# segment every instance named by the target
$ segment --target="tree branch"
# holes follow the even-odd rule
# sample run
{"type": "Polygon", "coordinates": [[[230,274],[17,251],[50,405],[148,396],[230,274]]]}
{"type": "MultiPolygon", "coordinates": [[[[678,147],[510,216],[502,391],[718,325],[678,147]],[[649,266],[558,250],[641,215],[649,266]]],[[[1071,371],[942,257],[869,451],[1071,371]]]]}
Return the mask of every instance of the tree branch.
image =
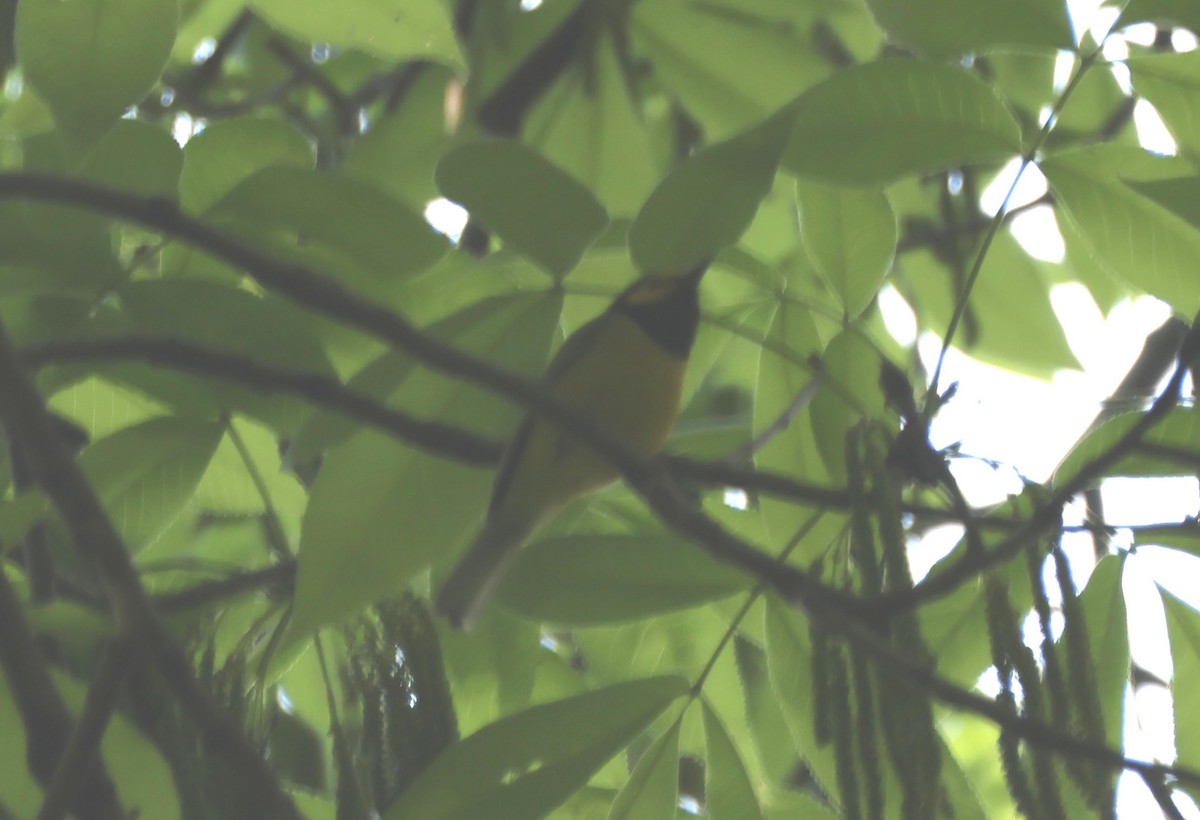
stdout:
{"type": "Polygon", "coordinates": [[[502,449],[500,443],[447,424],[417,418],[390,408],[327,376],[263,363],[242,355],[209,349],[183,340],[159,336],[130,335],[126,336],[55,341],[26,347],[21,350],[22,359],[32,367],[87,361],[137,361],[228,381],[264,393],[286,393],[298,396],[320,407],[345,414],[391,434],[412,446],[469,464],[492,465],[498,462],[502,449]]]}
{"type": "Polygon", "coordinates": [[[19,441],[32,473],[60,515],[81,557],[96,573],[112,605],[118,633],[126,636],[153,659],[188,717],[193,721],[211,752],[227,759],[238,778],[230,784],[250,815],[273,818],[299,818],[296,808],[265,761],[227,714],[221,710],[195,678],[190,663],[154,611],[123,544],[84,473],[56,435],[42,399],[24,370],[4,326],[0,323],[0,416],[12,440],[19,441]]]}
{"type": "Polygon", "coordinates": [[[388,309],[363,298],[305,265],[279,260],[233,236],[185,214],[170,200],[137,196],[81,181],[43,173],[14,172],[0,174],[0,197],[21,197],[76,206],[133,222],[183,240],[247,273],[261,285],[301,306],[402,349],[434,369],[474,383],[530,408],[612,463],[622,477],[671,528],[691,538],[717,558],[762,579],[786,597],[808,606],[829,605],[853,612],[859,603],[855,596],[822,583],[797,568],[782,564],[726,531],[714,521],[691,507],[679,493],[659,459],[643,459],[617,438],[603,430],[537,382],[455,348],[424,333],[388,309]]]}
{"type": "Polygon", "coordinates": [[[58,820],[65,817],[81,792],[82,783],[90,767],[101,761],[99,753],[100,744],[116,704],[127,671],[131,648],[127,640],[119,636],[108,643],[93,677],[80,718],[68,742],[48,787],[37,820],[58,820]]]}
{"type": "MultiPolygon", "coordinates": [[[[73,720],[37,647],[36,641],[3,567],[0,565],[0,663],[25,730],[27,765],[41,784],[49,789],[64,751],[72,738],[73,720]]],[[[78,795],[68,803],[83,820],[122,820],[125,816],[110,776],[97,758],[93,763],[76,771],[78,795]]]]}

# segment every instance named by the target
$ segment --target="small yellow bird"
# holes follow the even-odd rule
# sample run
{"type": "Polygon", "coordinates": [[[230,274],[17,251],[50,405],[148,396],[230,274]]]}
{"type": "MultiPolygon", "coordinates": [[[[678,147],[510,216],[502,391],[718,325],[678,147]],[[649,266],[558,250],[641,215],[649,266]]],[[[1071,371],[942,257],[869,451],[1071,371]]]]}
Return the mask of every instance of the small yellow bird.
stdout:
{"type": "MultiPolygon", "coordinates": [[[[544,374],[543,382],[555,395],[642,455],[658,452],[675,424],[689,354],[699,321],[698,285],[708,262],[685,272],[644,276],[620,294],[605,312],[576,331],[561,347],[544,374]]],[[[608,462],[546,420],[527,413],[509,443],[499,469],[482,531],[434,596],[436,609],[458,628],[472,629],[518,550],[542,523],[572,500],[612,482],[618,475],[608,462]]]]}

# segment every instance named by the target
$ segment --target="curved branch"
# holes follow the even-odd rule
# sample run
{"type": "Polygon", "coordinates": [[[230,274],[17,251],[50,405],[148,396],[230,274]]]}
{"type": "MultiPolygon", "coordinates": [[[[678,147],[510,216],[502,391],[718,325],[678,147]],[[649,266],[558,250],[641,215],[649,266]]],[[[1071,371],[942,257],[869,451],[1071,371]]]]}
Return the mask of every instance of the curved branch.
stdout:
{"type": "Polygon", "coordinates": [[[0,197],[20,197],[75,206],[142,225],[184,241],[245,272],[261,285],[305,308],[406,351],[435,370],[467,380],[525,406],[550,421],[613,464],[619,474],[672,529],[696,541],[716,558],[762,579],[787,598],[807,606],[831,606],[852,614],[860,607],[858,597],[826,585],[801,570],[779,562],[740,539],[686,502],[659,459],[645,459],[538,383],[429,336],[392,311],[363,298],[305,265],[279,260],[232,235],[183,213],[175,202],[163,198],[143,197],[56,175],[30,172],[0,173],[0,197]]]}
{"type": "Polygon", "coordinates": [[[310,372],[288,369],[236,354],[214,350],[175,338],[144,335],[54,341],[26,347],[21,350],[22,359],[34,368],[71,362],[121,360],[138,361],[229,381],[257,391],[290,393],[326,409],[340,412],[391,434],[415,447],[469,464],[492,465],[498,462],[503,447],[500,443],[451,425],[417,418],[390,408],[357,392],[333,378],[310,372]]]}

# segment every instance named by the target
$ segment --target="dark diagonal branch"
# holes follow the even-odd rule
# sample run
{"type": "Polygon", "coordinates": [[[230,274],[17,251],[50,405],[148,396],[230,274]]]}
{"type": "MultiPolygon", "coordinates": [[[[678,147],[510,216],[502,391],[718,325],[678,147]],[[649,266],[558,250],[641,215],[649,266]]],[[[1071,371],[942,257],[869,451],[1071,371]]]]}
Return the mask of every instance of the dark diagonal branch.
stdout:
{"type": "Polygon", "coordinates": [[[58,512],[81,558],[96,573],[112,606],[118,630],[151,658],[212,754],[226,758],[237,775],[229,784],[249,815],[270,818],[299,818],[296,808],[275,775],[238,726],[223,712],[195,678],[189,661],[155,613],[121,539],[80,467],[57,435],[39,393],[24,370],[5,328],[0,324],[0,417],[11,440],[19,441],[31,472],[58,512]]]}
{"type": "MultiPolygon", "coordinates": [[[[73,720],[51,676],[21,607],[2,567],[0,567],[0,663],[22,723],[25,728],[27,765],[39,782],[48,789],[74,731],[73,720]]],[[[98,759],[76,771],[76,794],[67,803],[83,820],[121,820],[125,815],[110,777],[98,759]]]]}
{"type": "Polygon", "coordinates": [[[19,197],[71,205],[129,221],[180,239],[247,273],[264,287],[305,308],[404,350],[435,370],[464,379],[521,404],[549,420],[612,463],[623,478],[671,528],[695,540],[719,560],[730,563],[767,582],[782,595],[808,606],[828,605],[852,612],[857,608],[856,596],[822,584],[801,570],[780,563],[735,536],[694,508],[679,494],[661,462],[640,457],[618,439],[598,427],[577,410],[570,407],[537,382],[455,348],[423,332],[392,311],[363,298],[305,265],[276,259],[228,233],[184,214],[174,202],[159,198],[145,198],[77,180],[47,174],[18,172],[0,174],[0,197],[19,197]]]}
{"type": "Polygon", "coordinates": [[[320,407],[339,412],[389,433],[407,443],[432,453],[469,464],[490,465],[498,462],[502,448],[500,443],[447,424],[417,418],[390,408],[349,388],[333,378],[314,373],[267,364],[241,355],[214,350],[177,339],[155,336],[124,336],[108,338],[92,338],[50,342],[22,349],[23,361],[34,367],[84,361],[137,361],[224,380],[265,393],[286,393],[298,396],[320,407]]]}
{"type": "Polygon", "coordinates": [[[66,817],[72,805],[82,793],[82,785],[89,769],[99,761],[99,746],[117,702],[121,685],[125,678],[131,653],[131,647],[126,639],[119,637],[110,641],[102,655],[90,686],[80,718],[68,742],[45,795],[37,820],[59,820],[66,817]]]}

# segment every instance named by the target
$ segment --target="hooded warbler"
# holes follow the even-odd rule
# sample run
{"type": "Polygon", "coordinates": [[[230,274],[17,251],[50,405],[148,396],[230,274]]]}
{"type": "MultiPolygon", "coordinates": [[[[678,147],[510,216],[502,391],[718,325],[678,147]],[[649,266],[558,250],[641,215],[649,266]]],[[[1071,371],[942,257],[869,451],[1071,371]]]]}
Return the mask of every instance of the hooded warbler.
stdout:
{"type": "MultiPolygon", "coordinates": [[[[699,320],[698,286],[708,262],[686,272],[644,276],[618,295],[606,311],[580,328],[565,341],[545,371],[542,381],[555,395],[642,455],[657,453],[675,424],[688,358],[699,320]]],[[[551,423],[530,413],[521,421],[501,460],[482,530],[435,595],[435,608],[457,628],[472,629],[515,555],[536,529],[573,499],[603,487],[618,477],[612,465],[551,423]]]]}

